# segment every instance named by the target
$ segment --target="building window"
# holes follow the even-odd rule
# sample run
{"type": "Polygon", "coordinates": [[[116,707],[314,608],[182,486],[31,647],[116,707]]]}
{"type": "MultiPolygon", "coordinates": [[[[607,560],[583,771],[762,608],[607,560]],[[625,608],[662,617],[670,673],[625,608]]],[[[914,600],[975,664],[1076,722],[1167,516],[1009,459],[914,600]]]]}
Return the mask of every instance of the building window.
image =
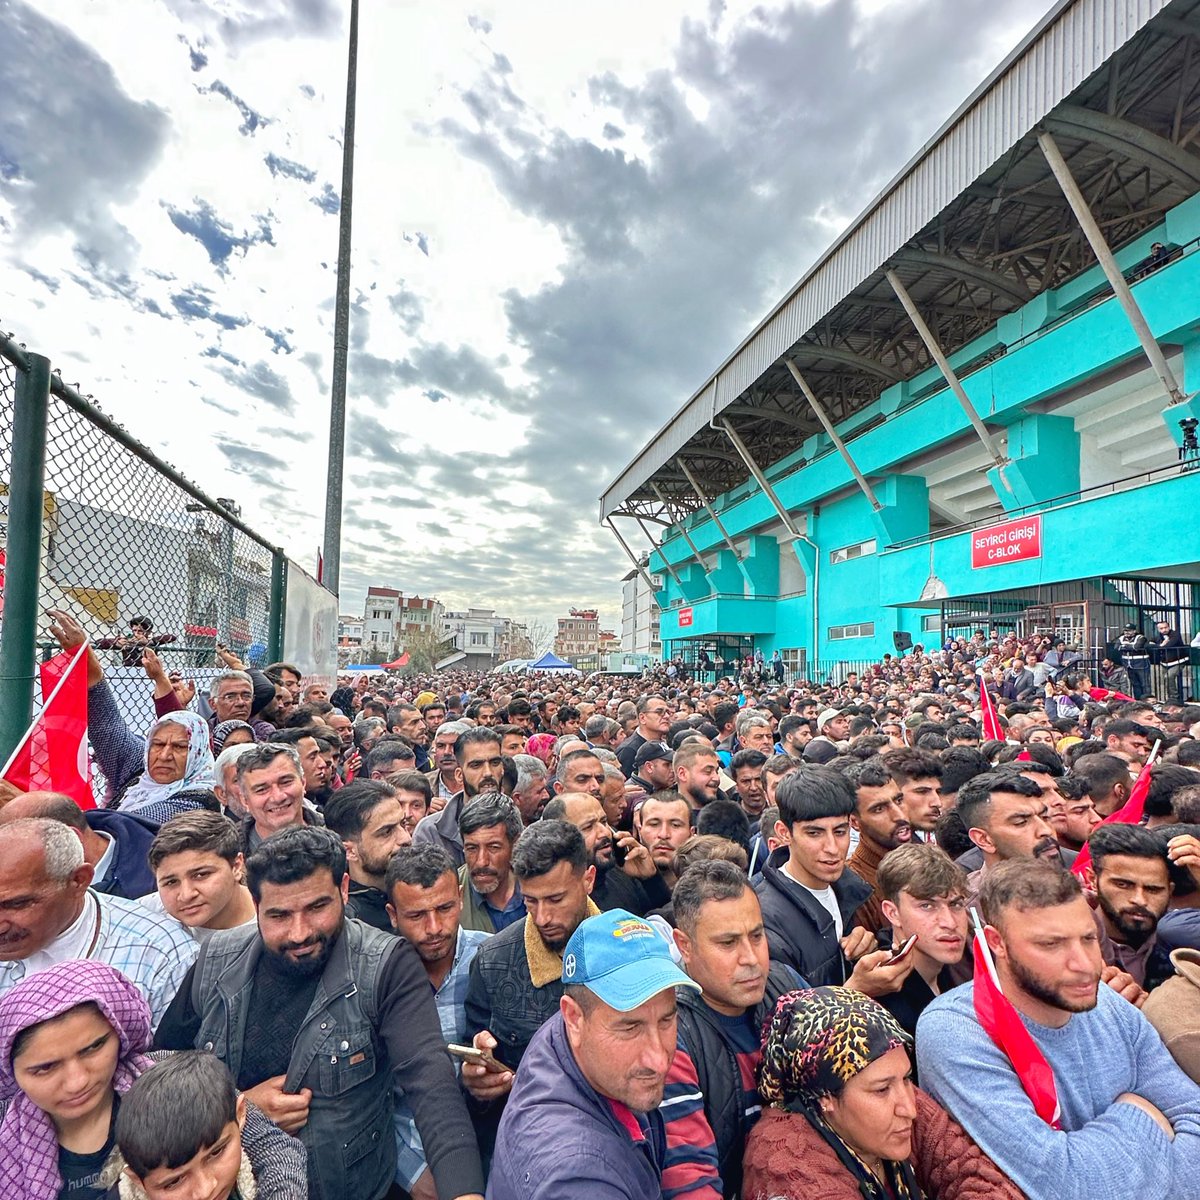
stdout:
{"type": "Polygon", "coordinates": [[[485,632],[472,632],[470,636],[470,644],[473,646],[486,646],[488,643],[488,634],[485,632]]]}
{"type": "Polygon", "coordinates": [[[835,549],[830,552],[829,560],[831,564],[841,563],[875,553],[877,548],[876,539],[869,539],[859,543],[835,549]]]}
{"type": "Polygon", "coordinates": [[[828,627],[828,640],[842,640],[874,636],[875,629],[874,622],[859,622],[861,623],[828,627]]]}

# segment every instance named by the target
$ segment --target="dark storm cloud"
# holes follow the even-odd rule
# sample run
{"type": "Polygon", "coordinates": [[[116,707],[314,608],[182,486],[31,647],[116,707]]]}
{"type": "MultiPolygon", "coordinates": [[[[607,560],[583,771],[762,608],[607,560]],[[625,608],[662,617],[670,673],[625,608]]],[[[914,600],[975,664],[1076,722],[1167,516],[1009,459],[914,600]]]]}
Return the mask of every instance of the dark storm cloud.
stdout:
{"type": "Polygon", "coordinates": [[[21,0],[6,3],[0,27],[0,156],[7,165],[0,186],[12,204],[20,232],[68,231],[82,256],[115,265],[130,262],[136,251],[135,239],[113,214],[113,207],[131,200],[164,147],[169,128],[167,114],[151,103],[136,103],[123,91],[111,67],[89,45],[21,0]]]}
{"type": "MultiPolygon", "coordinates": [[[[989,0],[925,0],[865,19],[850,0],[820,6],[794,5],[776,14],[758,10],[723,38],[709,21],[684,23],[673,67],[631,83],[609,72],[590,79],[587,91],[604,123],[602,145],[545,124],[496,63],[462,99],[468,116],[440,127],[461,151],[485,166],[499,191],[519,211],[556,229],[568,254],[556,280],[532,293],[505,296],[510,337],[529,353],[523,368],[534,384],[507,397],[509,406],[530,416],[533,435],[510,459],[516,475],[534,483],[546,480],[546,452],[553,452],[552,499],[540,509],[545,528],[559,535],[525,547],[544,565],[547,587],[570,556],[614,577],[627,566],[616,545],[595,527],[596,496],[834,238],[819,214],[854,215],[932,132],[992,63],[973,57],[1015,13],[989,0]],[[622,136],[644,148],[634,152],[610,144],[622,136]],[[689,92],[707,108],[700,117],[688,105],[689,92]],[[561,548],[577,540],[584,552],[561,548]]],[[[1031,20],[1041,11],[1035,0],[1024,0],[1031,20]]]]}

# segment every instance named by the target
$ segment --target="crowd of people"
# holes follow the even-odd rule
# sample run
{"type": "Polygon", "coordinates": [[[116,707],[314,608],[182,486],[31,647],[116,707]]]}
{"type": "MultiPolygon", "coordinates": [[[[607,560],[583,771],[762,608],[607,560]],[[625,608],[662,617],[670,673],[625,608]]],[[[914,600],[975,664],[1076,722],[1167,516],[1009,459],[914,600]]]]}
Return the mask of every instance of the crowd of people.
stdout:
{"type": "MultiPolygon", "coordinates": [[[[56,793],[3,790],[0,820],[0,1195],[44,1200],[321,1198],[325,1200],[678,1200],[1018,1200],[1200,1196],[1200,706],[1185,702],[1186,667],[1157,677],[1119,651],[1093,668],[1054,639],[1025,642],[981,632],[927,654],[922,646],[831,682],[789,681],[766,659],[729,674],[666,663],[641,677],[536,675],[341,676],[331,688],[284,662],[253,670],[222,649],[225,668],[205,694],[165,667],[147,639],[138,657],[157,715],[148,729],[129,728],[98,653],[87,649],[89,742],[105,793],[94,809],[56,793]],[[1003,1038],[989,1017],[1000,1003],[1018,1030],[1003,1038]]],[[[51,629],[66,650],[84,645],[86,631],[59,612],[51,629]]]]}

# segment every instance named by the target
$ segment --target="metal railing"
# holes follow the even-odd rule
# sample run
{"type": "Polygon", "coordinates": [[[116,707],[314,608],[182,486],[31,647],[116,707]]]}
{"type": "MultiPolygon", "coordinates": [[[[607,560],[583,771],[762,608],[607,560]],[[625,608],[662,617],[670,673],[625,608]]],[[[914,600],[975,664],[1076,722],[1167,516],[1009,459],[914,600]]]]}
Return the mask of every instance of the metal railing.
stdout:
{"type": "Polygon", "coordinates": [[[151,622],[151,641],[168,669],[192,670],[216,666],[216,646],[222,642],[249,665],[262,665],[282,656],[286,557],[244,522],[232,500],[212,499],[107,416],[92,401],[53,372],[49,361],[0,333],[0,519],[3,523],[3,607],[0,628],[0,762],[8,757],[29,724],[37,693],[37,662],[59,649],[48,631],[50,609],[64,610],[83,625],[105,665],[120,705],[123,688],[143,699],[149,688],[129,632],[134,617],[151,622]]]}

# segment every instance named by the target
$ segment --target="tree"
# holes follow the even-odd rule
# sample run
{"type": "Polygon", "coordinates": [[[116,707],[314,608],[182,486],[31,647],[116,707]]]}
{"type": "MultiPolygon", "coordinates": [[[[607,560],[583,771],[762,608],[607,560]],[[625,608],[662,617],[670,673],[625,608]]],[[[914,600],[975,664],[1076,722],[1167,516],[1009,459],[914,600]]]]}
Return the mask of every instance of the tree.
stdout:
{"type": "Polygon", "coordinates": [[[552,648],[557,631],[555,626],[548,621],[538,618],[534,618],[525,622],[526,637],[531,649],[528,658],[540,658],[552,648]]]}
{"type": "Polygon", "coordinates": [[[431,627],[416,629],[405,635],[403,647],[401,653],[407,652],[409,656],[408,670],[412,672],[426,673],[434,671],[436,663],[454,650],[453,638],[431,627]]]}

